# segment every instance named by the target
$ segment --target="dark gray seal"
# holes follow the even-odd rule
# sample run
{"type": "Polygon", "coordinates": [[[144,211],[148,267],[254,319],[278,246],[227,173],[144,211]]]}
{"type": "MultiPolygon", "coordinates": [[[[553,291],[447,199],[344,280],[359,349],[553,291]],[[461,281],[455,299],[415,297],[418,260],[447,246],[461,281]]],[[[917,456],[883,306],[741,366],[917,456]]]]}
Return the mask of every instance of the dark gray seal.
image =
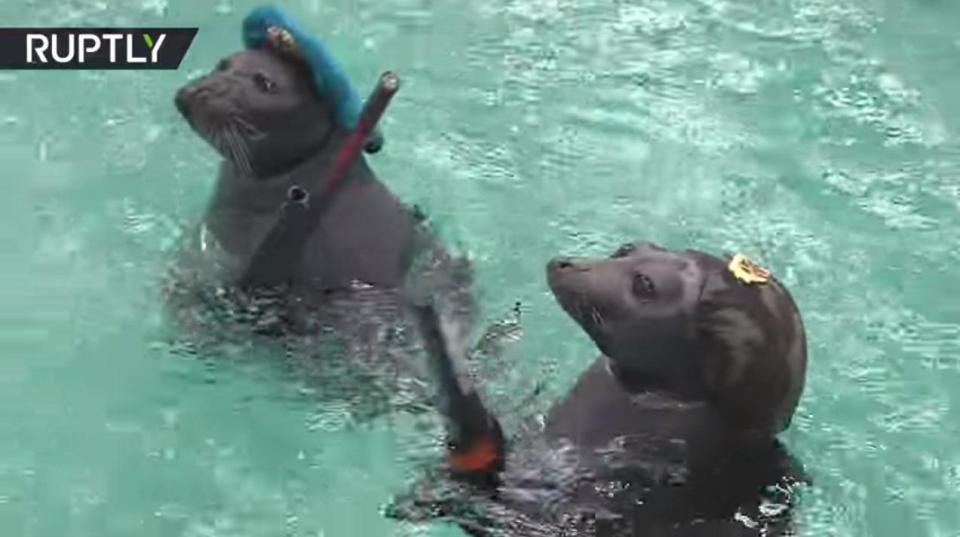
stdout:
{"type": "Polygon", "coordinates": [[[463,376],[449,323],[431,307],[419,308],[420,322],[436,372],[449,440],[446,488],[438,487],[435,474],[411,495],[399,498],[389,510],[392,517],[416,521],[445,515],[472,535],[711,536],[777,535],[789,531],[791,523],[792,485],[807,478],[776,437],[788,427],[804,387],[806,364],[805,332],[800,314],[788,290],[769,273],[739,256],[724,259],[693,250],[671,251],[647,242],[625,245],[608,258],[587,260],[553,259],[547,266],[547,281],[557,301],[602,352],[563,399],[552,406],[542,428],[534,428],[507,443],[498,420],[487,411],[476,390],[463,376]]]}
{"type": "Polygon", "coordinates": [[[223,58],[212,72],[183,86],[175,96],[175,105],[191,127],[223,157],[214,191],[201,222],[189,233],[180,251],[168,291],[168,305],[182,331],[203,342],[222,341],[234,334],[241,339],[248,332],[272,336],[298,336],[295,353],[287,349],[286,359],[295,361],[297,368],[319,378],[322,367],[347,360],[354,367],[334,370],[323,384],[357,384],[357,390],[364,391],[368,375],[386,380],[384,390],[390,394],[396,390],[395,380],[419,369],[407,352],[400,288],[414,278],[454,294],[468,317],[472,311],[469,263],[451,256],[431,232],[418,211],[403,204],[376,175],[362,155],[351,165],[337,190],[324,194],[326,206],[317,227],[298,253],[294,266],[284,267],[288,280],[247,285],[267,278],[250,277],[251,262],[278,221],[293,187],[315,191],[348,133],[335,120],[332,102],[317,90],[307,66],[296,59],[266,48],[242,51],[223,58]],[[336,348],[343,359],[336,361],[328,354],[336,348]]]}
{"type": "MultiPolygon", "coordinates": [[[[308,187],[318,184],[347,133],[334,120],[330,103],[316,92],[305,67],[265,49],[256,49],[237,53],[220,61],[215,71],[180,88],[174,101],[192,128],[224,157],[216,187],[204,219],[207,241],[215,242],[236,261],[237,277],[274,223],[292,185],[308,187]]],[[[323,216],[319,229],[306,245],[296,280],[319,290],[342,289],[357,281],[380,287],[400,286],[408,269],[416,235],[417,219],[378,179],[362,157],[356,161],[323,216]]]]}

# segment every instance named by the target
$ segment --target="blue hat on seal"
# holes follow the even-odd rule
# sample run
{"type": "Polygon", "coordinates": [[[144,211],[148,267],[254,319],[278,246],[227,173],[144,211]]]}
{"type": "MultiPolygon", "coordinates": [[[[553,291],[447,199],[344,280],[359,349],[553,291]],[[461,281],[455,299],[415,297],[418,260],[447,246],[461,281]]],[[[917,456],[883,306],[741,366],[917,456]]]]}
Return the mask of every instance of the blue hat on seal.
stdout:
{"type": "MultiPolygon", "coordinates": [[[[326,96],[332,100],[336,122],[345,130],[355,130],[362,108],[362,103],[343,70],[319,39],[304,32],[297,24],[278,8],[268,5],[253,8],[243,20],[243,40],[246,48],[251,49],[267,47],[280,53],[301,60],[312,70],[314,83],[319,94],[326,96]]],[[[380,129],[375,129],[365,144],[364,149],[367,153],[376,153],[381,149],[384,141],[380,129]]]]}

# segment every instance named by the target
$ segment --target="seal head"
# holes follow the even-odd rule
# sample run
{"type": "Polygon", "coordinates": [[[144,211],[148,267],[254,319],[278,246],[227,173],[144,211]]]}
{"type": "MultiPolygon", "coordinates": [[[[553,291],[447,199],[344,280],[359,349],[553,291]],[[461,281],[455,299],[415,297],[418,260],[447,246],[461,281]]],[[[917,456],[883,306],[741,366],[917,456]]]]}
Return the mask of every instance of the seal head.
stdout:
{"type": "Polygon", "coordinates": [[[212,72],[183,86],[176,94],[174,101],[178,109],[194,130],[240,171],[259,177],[273,175],[293,167],[319,150],[338,129],[334,119],[331,104],[316,91],[308,68],[295,60],[286,58],[267,49],[254,49],[235,53],[220,60],[212,72]]]}
{"type": "MultiPolygon", "coordinates": [[[[286,56],[295,58],[309,67],[317,91],[331,98],[334,116],[342,129],[352,130],[357,127],[363,106],[360,99],[343,69],[323,43],[316,37],[308,33],[287,14],[276,6],[268,5],[261,5],[253,8],[244,19],[242,25],[242,36],[244,44],[248,49],[266,47],[286,56]]],[[[383,147],[383,135],[376,126],[366,141],[364,148],[367,153],[377,153],[383,147]]]]}
{"type": "Polygon", "coordinates": [[[625,386],[666,391],[690,399],[710,401],[731,424],[742,430],[772,435],[788,428],[803,389],[806,364],[806,340],[800,313],[788,291],[768,272],[738,256],[725,260],[696,250],[672,251],[648,242],[635,242],[621,247],[608,258],[583,260],[553,259],[547,265],[548,284],[560,305],[587,333],[610,362],[611,369],[625,386]]]}

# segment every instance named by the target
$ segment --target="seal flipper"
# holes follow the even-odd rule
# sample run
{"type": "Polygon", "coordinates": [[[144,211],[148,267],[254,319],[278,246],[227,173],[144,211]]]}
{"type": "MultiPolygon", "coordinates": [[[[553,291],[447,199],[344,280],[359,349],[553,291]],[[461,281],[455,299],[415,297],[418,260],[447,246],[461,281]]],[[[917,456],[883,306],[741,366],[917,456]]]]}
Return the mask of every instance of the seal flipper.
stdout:
{"type": "Polygon", "coordinates": [[[417,305],[412,308],[438,383],[439,407],[444,415],[448,439],[447,456],[451,472],[456,478],[487,486],[496,486],[505,460],[505,441],[499,421],[487,410],[475,388],[464,375],[458,374],[458,365],[463,363],[465,357],[451,348],[453,340],[433,305],[417,305]]]}

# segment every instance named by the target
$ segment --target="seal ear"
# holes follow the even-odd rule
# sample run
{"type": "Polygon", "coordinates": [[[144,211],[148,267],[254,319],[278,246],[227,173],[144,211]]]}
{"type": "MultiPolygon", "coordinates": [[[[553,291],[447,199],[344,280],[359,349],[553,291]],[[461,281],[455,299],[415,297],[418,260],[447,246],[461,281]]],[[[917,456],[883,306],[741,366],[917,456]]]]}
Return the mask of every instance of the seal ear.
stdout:
{"type": "Polygon", "coordinates": [[[804,387],[806,364],[806,344],[804,327],[797,307],[786,288],[766,271],[735,254],[725,262],[715,258],[704,285],[696,315],[698,355],[703,359],[702,368],[710,397],[725,416],[744,430],[775,434],[788,427],[804,387]]]}

